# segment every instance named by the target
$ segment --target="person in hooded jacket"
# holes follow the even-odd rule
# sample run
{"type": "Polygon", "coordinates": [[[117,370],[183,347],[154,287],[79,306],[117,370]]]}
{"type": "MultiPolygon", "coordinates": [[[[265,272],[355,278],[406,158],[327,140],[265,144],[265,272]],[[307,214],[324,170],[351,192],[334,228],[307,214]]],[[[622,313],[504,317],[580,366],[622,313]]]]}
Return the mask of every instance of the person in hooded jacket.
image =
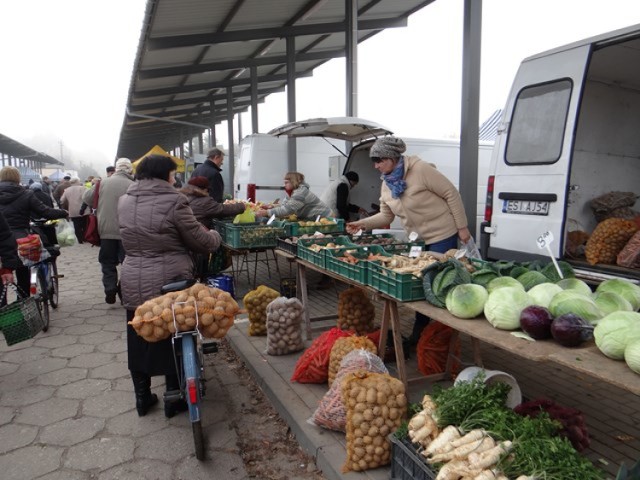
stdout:
{"type": "MultiPolygon", "coordinates": [[[[40,218],[51,219],[68,218],[68,212],[64,210],[51,208],[42,203],[34,194],[34,192],[20,185],[21,176],[19,170],[12,166],[5,166],[0,171],[0,211],[4,216],[15,239],[23,238],[30,234],[30,218],[40,218]]],[[[17,284],[24,294],[28,296],[30,288],[30,281],[29,268],[20,264],[15,271],[17,284]]]]}
{"type": "MultiPolygon", "coordinates": [[[[126,309],[127,322],[133,319],[136,308],[146,301],[160,295],[162,286],[177,280],[195,278],[195,265],[189,252],[204,253],[214,252],[222,244],[218,232],[208,230],[196,219],[185,196],[173,187],[177,165],[170,157],[162,155],[150,155],[143,158],[136,170],[136,180],[118,201],[118,216],[123,247],[126,253],[121,272],[121,283],[123,303],[126,309]]],[[[157,401],[157,396],[150,391],[150,376],[165,375],[167,391],[179,389],[172,348],[171,339],[151,343],[138,336],[131,326],[127,324],[128,365],[133,380],[138,416],[144,416],[157,401]]],[[[188,408],[184,399],[163,404],[165,416],[169,418],[188,408]]]]}
{"type": "Polygon", "coordinates": [[[295,214],[299,220],[315,220],[316,216],[327,217],[332,213],[330,208],[319,199],[310,189],[309,185],[304,182],[305,178],[303,174],[298,172],[289,172],[285,174],[284,181],[285,192],[289,195],[280,205],[267,209],[261,209],[256,212],[256,217],[269,217],[272,215],[279,217],[284,217],[295,214]]]}
{"type": "Polygon", "coordinates": [[[189,205],[198,221],[203,224],[206,228],[212,228],[212,219],[234,216],[244,212],[245,208],[245,203],[227,204],[217,203],[208,193],[209,186],[209,182],[206,177],[200,176],[190,177],[187,185],[179,191],[187,197],[189,205]]]}
{"type": "Polygon", "coordinates": [[[52,197],[44,191],[43,186],[40,182],[33,182],[28,188],[34,192],[34,196],[40,200],[44,204],[50,208],[54,208],[52,197]]]}
{"type": "Polygon", "coordinates": [[[60,198],[60,203],[62,207],[69,211],[70,217],[73,223],[75,234],[79,244],[84,243],[84,238],[87,222],[87,216],[90,212],[83,208],[83,197],[87,189],[79,178],[75,177],[71,179],[69,187],[66,188],[60,198]]]}
{"type": "Polygon", "coordinates": [[[357,173],[353,171],[349,171],[338,180],[331,184],[324,193],[321,199],[332,211],[335,217],[343,219],[346,221],[350,221],[350,213],[355,213],[366,214],[367,211],[357,205],[349,203],[350,190],[356,186],[359,182],[359,177],[357,173]]]}

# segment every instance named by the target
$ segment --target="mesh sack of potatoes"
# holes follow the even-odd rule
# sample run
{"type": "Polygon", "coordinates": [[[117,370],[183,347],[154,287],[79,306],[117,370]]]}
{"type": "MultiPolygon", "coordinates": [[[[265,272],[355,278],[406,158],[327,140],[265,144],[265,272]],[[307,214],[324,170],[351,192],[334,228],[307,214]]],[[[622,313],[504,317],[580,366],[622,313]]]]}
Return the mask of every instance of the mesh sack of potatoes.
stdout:
{"type": "Polygon", "coordinates": [[[364,349],[377,355],[377,346],[368,338],[364,336],[350,336],[348,337],[340,338],[336,340],[331,349],[329,360],[328,377],[328,385],[331,387],[338,372],[342,361],[345,356],[353,350],[364,349]]]}
{"type": "Polygon", "coordinates": [[[248,313],[250,322],[248,334],[252,336],[263,336],[267,334],[266,321],[267,317],[266,310],[269,303],[280,296],[279,292],[261,284],[257,289],[249,291],[243,298],[243,304],[248,313]]]}
{"type": "Polygon", "coordinates": [[[301,323],[303,312],[303,304],[296,298],[279,297],[268,304],[266,312],[267,343],[266,352],[269,355],[284,355],[296,352],[304,349],[304,343],[302,339],[302,332],[301,323]]]}
{"type": "Polygon", "coordinates": [[[640,231],[638,231],[629,240],[617,256],[616,263],[620,266],[631,268],[640,268],[640,231]]]}
{"type": "Polygon", "coordinates": [[[238,305],[228,292],[197,283],[190,288],[176,292],[170,292],[164,295],[148,300],[137,308],[132,319],[129,323],[139,335],[149,342],[156,342],[166,339],[177,331],[184,331],[192,330],[197,326],[202,335],[207,338],[223,338],[234,322],[235,315],[240,311],[238,305]]]}
{"type": "Polygon", "coordinates": [[[586,244],[585,255],[588,262],[593,265],[598,263],[609,264],[615,264],[617,256],[629,240],[638,229],[637,225],[632,221],[616,218],[610,218],[599,223],[594,230],[586,244]]]}
{"type": "Polygon", "coordinates": [[[356,371],[361,370],[373,373],[389,373],[382,360],[376,354],[364,349],[358,349],[350,352],[344,357],[340,363],[340,367],[330,388],[320,401],[311,419],[314,424],[335,431],[345,432],[346,419],[347,415],[345,406],[342,399],[341,382],[345,376],[356,371]]]}
{"type": "Polygon", "coordinates": [[[352,330],[359,334],[365,334],[374,330],[373,324],[375,316],[375,308],[362,289],[355,287],[351,287],[340,293],[338,307],[338,327],[344,330],[352,330]]]}
{"type": "Polygon", "coordinates": [[[359,471],[377,468],[390,463],[391,455],[391,444],[387,437],[398,428],[406,415],[407,407],[407,398],[403,382],[387,374],[373,373],[360,370],[345,376],[341,383],[343,401],[347,410],[346,432],[347,450],[347,456],[342,472],[359,471]]]}

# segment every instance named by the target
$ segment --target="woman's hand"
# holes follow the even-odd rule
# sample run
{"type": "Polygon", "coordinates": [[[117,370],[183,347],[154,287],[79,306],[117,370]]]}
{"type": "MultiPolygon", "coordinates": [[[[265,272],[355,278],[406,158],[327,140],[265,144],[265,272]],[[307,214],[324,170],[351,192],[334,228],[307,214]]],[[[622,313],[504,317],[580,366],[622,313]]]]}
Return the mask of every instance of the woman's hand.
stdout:
{"type": "Polygon", "coordinates": [[[346,229],[349,234],[354,234],[360,230],[362,230],[366,227],[364,227],[364,223],[361,221],[355,221],[346,224],[346,229]]]}
{"type": "Polygon", "coordinates": [[[465,227],[461,229],[458,229],[458,236],[461,242],[466,244],[471,238],[470,230],[466,227],[465,227]]]}
{"type": "Polygon", "coordinates": [[[268,214],[268,210],[264,209],[259,209],[255,212],[255,216],[258,217],[266,217],[270,214],[268,214]]]}
{"type": "Polygon", "coordinates": [[[15,283],[14,275],[12,271],[6,269],[2,269],[0,275],[1,280],[3,285],[6,285],[10,283],[15,283]]]}

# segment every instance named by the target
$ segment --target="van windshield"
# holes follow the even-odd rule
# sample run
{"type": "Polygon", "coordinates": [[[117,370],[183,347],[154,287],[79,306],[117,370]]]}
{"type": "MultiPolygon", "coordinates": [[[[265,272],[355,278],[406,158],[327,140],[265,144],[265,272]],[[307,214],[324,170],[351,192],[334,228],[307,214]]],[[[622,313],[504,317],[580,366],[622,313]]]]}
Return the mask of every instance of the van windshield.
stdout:
{"type": "Polygon", "coordinates": [[[511,122],[505,157],[505,161],[509,164],[547,164],[554,163],[560,158],[572,86],[572,82],[566,78],[559,81],[528,87],[522,90],[517,97],[511,122]]]}

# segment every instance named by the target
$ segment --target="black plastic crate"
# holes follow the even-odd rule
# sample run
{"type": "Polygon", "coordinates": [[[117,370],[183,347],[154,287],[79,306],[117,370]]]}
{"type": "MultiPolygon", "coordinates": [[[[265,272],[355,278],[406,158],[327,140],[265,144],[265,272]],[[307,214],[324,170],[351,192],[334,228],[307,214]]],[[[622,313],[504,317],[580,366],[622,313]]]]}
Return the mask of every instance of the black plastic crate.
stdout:
{"type": "Polygon", "coordinates": [[[286,242],[287,237],[279,237],[277,239],[276,248],[292,255],[297,256],[298,250],[297,243],[286,242]]]}
{"type": "Polygon", "coordinates": [[[407,440],[398,439],[393,433],[388,436],[392,446],[391,465],[391,480],[434,480],[436,475],[421,457],[413,445],[407,440]]]}

